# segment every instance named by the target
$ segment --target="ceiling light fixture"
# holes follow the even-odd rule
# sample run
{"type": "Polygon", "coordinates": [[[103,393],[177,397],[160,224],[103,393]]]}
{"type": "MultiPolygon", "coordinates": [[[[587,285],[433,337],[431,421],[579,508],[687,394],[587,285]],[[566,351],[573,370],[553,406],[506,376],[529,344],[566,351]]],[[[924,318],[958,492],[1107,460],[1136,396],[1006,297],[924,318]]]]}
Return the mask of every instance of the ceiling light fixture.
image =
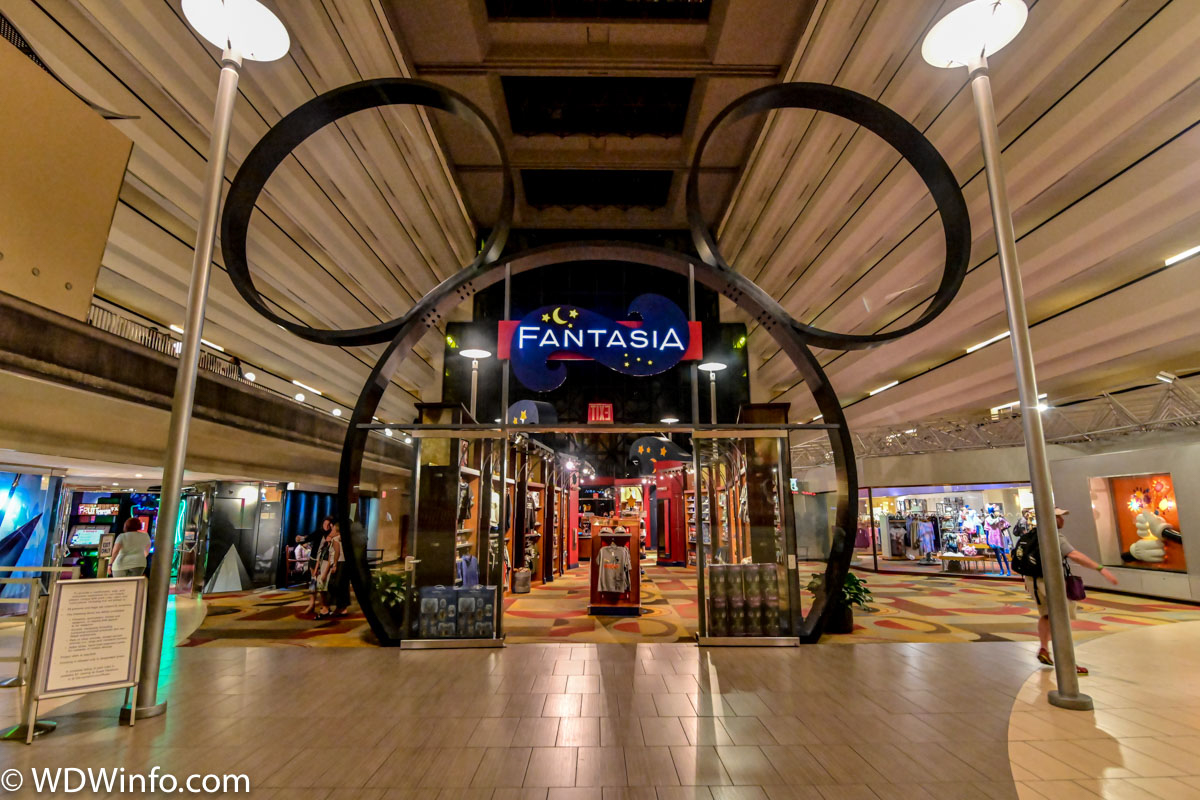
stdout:
{"type": "Polygon", "coordinates": [[[823,414],[818,414],[812,418],[811,422],[816,422],[822,419],[823,419],[823,414]]]}
{"type": "Polygon", "coordinates": [[[950,12],[935,24],[924,39],[921,52],[925,61],[935,67],[946,68],[966,66],[981,54],[986,58],[1004,47],[1016,37],[1026,22],[1028,10],[1022,0],[973,0],[950,12]]]}
{"type": "Polygon", "coordinates": [[[1198,245],[1189,249],[1170,257],[1165,260],[1164,265],[1169,266],[1179,262],[1199,253],[1200,253],[1200,245],[1198,245]]]}
{"type": "Polygon", "coordinates": [[[256,61],[272,61],[280,59],[289,51],[290,39],[286,29],[278,18],[257,0],[183,0],[182,9],[189,23],[208,42],[223,50],[231,48],[239,52],[243,58],[256,61]]]}
{"type": "Polygon", "coordinates": [[[313,393],[319,396],[322,396],[322,392],[314,388],[307,385],[296,380],[292,380],[292,383],[297,386],[313,393]]]}
{"type": "Polygon", "coordinates": [[[897,379],[889,383],[870,391],[867,396],[873,396],[896,386],[900,383],[897,379]]]}
{"type": "Polygon", "coordinates": [[[251,371],[247,371],[242,374],[244,379],[250,382],[256,382],[256,374],[251,371]]]}
{"type": "Polygon", "coordinates": [[[142,478],[144,474],[138,473],[136,475],[135,473],[135,478],[142,478]]]}
{"type": "Polygon", "coordinates": [[[404,443],[407,444],[411,444],[412,440],[411,436],[405,436],[404,439],[404,443]]]}
{"type": "Polygon", "coordinates": [[[383,432],[385,436],[390,438],[394,435],[392,430],[389,428],[385,428],[383,432]]]}
{"type": "Polygon", "coordinates": [[[303,393],[298,393],[294,396],[296,401],[303,402],[305,401],[306,397],[303,393]]]}
{"type": "Polygon", "coordinates": [[[1161,371],[1155,376],[1157,380],[1167,383],[1173,383],[1178,378],[1175,374],[1165,371],[1161,371]]]}
{"type": "Polygon", "coordinates": [[[974,345],[966,349],[966,353],[970,354],[989,345],[1007,338],[1011,335],[1009,331],[1006,331],[987,340],[974,345]]]}
{"type": "Polygon", "coordinates": [[[331,414],[336,417],[342,416],[342,410],[339,408],[334,408],[331,410],[331,414]]]}

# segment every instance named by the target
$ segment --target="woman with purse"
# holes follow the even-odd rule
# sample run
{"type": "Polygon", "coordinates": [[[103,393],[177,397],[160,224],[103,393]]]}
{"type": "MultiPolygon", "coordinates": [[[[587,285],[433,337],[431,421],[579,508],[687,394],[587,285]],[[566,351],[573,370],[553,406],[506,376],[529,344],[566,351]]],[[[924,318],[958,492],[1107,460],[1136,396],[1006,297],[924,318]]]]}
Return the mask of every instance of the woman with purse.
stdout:
{"type": "MultiPolygon", "coordinates": [[[[1037,627],[1040,646],[1037,656],[1039,662],[1046,665],[1053,665],[1050,649],[1050,640],[1051,636],[1048,607],[1044,587],[1038,585],[1041,579],[1025,575],[1025,588],[1036,603],[1039,616],[1037,627]]],[[[1072,561],[1086,568],[1098,570],[1101,576],[1114,585],[1119,584],[1116,576],[1107,568],[1102,566],[1083,553],[1077,550],[1060,532],[1070,511],[1055,507],[1055,511],[1059,551],[1066,567],[1066,561],[1072,561]]],[[[1067,588],[1069,617],[1074,620],[1076,609],[1076,599],[1082,599],[1082,580],[1069,574],[1069,567],[1067,571],[1067,588]]],[[[1078,675],[1086,676],[1090,673],[1086,667],[1077,666],[1078,675]]]]}

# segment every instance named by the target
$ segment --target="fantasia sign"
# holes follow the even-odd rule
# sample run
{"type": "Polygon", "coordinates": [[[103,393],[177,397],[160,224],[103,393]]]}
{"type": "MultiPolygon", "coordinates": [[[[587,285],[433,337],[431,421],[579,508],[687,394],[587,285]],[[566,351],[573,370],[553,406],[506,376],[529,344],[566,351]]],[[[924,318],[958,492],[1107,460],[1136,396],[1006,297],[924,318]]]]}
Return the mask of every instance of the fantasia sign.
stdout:
{"type": "Polygon", "coordinates": [[[658,374],[686,359],[698,359],[703,355],[700,323],[691,322],[676,304],[658,294],[643,294],[629,305],[628,312],[641,318],[636,321],[614,321],[596,312],[571,305],[543,306],[519,319],[499,322],[498,357],[510,359],[514,373],[524,386],[535,391],[550,391],[562,385],[567,376],[566,366],[548,362],[571,360],[595,360],[618,372],[638,376],[658,374]]]}

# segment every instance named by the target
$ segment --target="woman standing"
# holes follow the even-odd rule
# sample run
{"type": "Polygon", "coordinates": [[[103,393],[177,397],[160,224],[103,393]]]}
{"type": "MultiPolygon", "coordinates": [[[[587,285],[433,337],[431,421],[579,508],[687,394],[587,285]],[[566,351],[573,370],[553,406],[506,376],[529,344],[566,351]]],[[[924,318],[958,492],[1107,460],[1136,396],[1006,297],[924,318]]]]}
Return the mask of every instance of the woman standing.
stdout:
{"type": "Polygon", "coordinates": [[[147,564],[147,557],[151,548],[151,541],[149,535],[141,529],[141,520],[135,517],[126,521],[123,527],[123,531],[116,539],[113,550],[109,570],[112,577],[135,577],[144,575],[147,564]]]}
{"type": "Polygon", "coordinates": [[[313,575],[313,588],[317,619],[324,619],[330,616],[330,600],[331,590],[342,556],[342,545],[340,527],[337,522],[333,522],[319,550],[313,575]]]}

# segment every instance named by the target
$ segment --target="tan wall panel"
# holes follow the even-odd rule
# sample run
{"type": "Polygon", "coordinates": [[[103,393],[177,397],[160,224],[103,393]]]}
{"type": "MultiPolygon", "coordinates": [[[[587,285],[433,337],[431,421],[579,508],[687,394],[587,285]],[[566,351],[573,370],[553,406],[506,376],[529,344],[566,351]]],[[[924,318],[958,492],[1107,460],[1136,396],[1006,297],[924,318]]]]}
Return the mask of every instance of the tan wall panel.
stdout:
{"type": "Polygon", "coordinates": [[[7,109],[0,119],[0,289],[79,320],[86,318],[132,142],[8,42],[0,39],[0,107],[7,109]]]}

